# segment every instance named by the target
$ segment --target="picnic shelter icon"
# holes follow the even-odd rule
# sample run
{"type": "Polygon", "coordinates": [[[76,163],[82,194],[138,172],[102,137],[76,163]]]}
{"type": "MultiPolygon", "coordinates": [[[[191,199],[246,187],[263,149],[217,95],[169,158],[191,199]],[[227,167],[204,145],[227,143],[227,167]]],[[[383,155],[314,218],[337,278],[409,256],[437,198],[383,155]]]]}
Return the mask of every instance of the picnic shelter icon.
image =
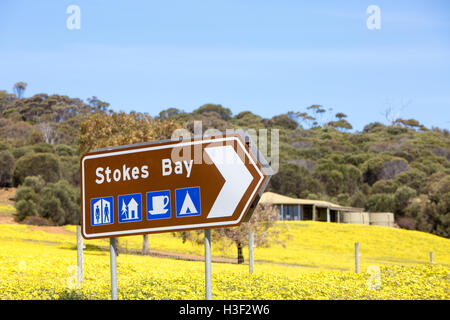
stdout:
{"type": "Polygon", "coordinates": [[[171,203],[170,190],[164,190],[160,191],[146,192],[147,202],[147,219],[151,220],[158,219],[165,219],[171,217],[171,203]]]}
{"type": "Polygon", "coordinates": [[[201,214],[200,191],[200,187],[191,187],[189,188],[175,189],[176,207],[176,217],[196,216],[201,214]]]}
{"type": "Polygon", "coordinates": [[[113,205],[113,197],[103,197],[91,199],[91,225],[98,225],[113,224],[113,214],[114,210],[113,205]]]}
{"type": "Polygon", "coordinates": [[[142,198],[140,193],[136,193],[138,194],[120,195],[118,196],[119,214],[119,223],[125,222],[142,221],[142,198]]]}

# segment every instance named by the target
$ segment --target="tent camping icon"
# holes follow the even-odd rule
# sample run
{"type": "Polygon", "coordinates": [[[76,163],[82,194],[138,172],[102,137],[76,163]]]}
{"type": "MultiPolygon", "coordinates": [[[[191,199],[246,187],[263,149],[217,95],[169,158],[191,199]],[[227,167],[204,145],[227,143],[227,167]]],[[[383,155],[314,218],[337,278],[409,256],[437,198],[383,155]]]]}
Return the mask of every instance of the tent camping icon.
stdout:
{"type": "Polygon", "coordinates": [[[179,217],[196,216],[201,214],[200,189],[200,187],[189,187],[191,188],[176,189],[175,193],[176,203],[176,216],[179,217]]]}
{"type": "Polygon", "coordinates": [[[187,190],[186,195],[179,213],[177,214],[181,215],[192,214],[197,214],[198,212],[190,196],[188,191],[187,190]]]}

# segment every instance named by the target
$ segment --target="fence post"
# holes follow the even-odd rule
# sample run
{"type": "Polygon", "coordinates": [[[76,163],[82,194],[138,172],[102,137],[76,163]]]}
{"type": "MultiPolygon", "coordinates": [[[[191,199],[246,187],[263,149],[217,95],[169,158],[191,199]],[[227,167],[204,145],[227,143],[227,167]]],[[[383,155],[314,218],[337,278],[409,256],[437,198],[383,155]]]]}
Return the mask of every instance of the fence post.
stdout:
{"type": "Polygon", "coordinates": [[[254,269],[254,230],[250,230],[249,233],[249,239],[248,243],[249,253],[249,273],[252,274],[254,269]]]}
{"type": "Polygon", "coordinates": [[[211,270],[211,233],[210,229],[205,229],[204,233],[205,243],[205,299],[207,300],[211,300],[212,298],[212,291],[211,270]]]}
{"type": "Polygon", "coordinates": [[[359,242],[355,242],[355,273],[359,274],[360,273],[360,269],[359,252],[359,242]]]}
{"type": "Polygon", "coordinates": [[[84,280],[84,271],[83,250],[83,239],[81,233],[81,226],[77,225],[76,229],[77,231],[77,263],[78,269],[77,276],[78,274],[77,280],[79,286],[84,280]]]}
{"type": "Polygon", "coordinates": [[[432,251],[430,253],[430,264],[433,264],[434,260],[434,255],[432,251]]]}

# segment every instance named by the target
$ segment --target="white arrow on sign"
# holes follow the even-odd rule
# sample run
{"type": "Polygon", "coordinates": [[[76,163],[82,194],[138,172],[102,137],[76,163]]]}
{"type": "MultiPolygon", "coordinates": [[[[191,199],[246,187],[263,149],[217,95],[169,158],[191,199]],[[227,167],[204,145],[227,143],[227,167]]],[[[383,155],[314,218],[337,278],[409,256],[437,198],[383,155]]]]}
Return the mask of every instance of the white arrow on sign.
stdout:
{"type": "Polygon", "coordinates": [[[225,182],[207,217],[208,218],[228,217],[232,216],[241,199],[253,180],[252,176],[241,159],[232,146],[226,145],[228,146],[210,147],[205,148],[205,151],[211,159],[223,177],[225,182]]]}

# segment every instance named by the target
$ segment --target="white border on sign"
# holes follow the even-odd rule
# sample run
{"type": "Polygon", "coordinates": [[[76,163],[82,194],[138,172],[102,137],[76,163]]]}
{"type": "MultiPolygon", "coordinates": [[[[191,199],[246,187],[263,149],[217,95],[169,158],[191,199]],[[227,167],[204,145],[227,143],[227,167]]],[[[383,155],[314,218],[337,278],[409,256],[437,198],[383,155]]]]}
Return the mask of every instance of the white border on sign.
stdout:
{"type": "Polygon", "coordinates": [[[264,178],[264,174],[260,171],[253,158],[242,144],[241,140],[236,137],[226,137],[222,138],[183,142],[173,144],[158,146],[147,147],[147,148],[118,151],[102,154],[90,155],[83,158],[81,166],[82,176],[82,201],[83,199],[82,208],[82,215],[83,227],[82,231],[85,238],[108,237],[108,236],[112,237],[137,233],[171,231],[175,231],[181,229],[187,229],[191,228],[193,229],[217,226],[225,226],[234,224],[241,220],[243,216],[250,204],[251,199],[253,198],[264,178]],[[119,155],[133,153],[144,152],[154,150],[171,148],[182,147],[198,144],[211,143],[225,141],[230,141],[235,140],[240,146],[242,148],[257,172],[260,176],[260,179],[257,184],[238,218],[232,221],[214,222],[210,222],[195,224],[152,228],[107,232],[91,234],[87,235],[85,229],[86,225],[85,220],[85,185],[84,164],[85,160],[89,159],[100,158],[119,155]]]}

